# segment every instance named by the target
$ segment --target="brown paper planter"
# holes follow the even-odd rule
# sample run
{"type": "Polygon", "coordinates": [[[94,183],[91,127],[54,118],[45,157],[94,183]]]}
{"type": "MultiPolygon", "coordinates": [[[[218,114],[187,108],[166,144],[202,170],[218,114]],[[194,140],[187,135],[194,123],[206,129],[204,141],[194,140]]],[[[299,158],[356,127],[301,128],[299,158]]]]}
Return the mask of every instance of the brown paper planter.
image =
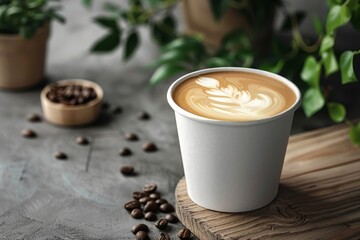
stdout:
{"type": "Polygon", "coordinates": [[[18,89],[30,87],[39,83],[44,79],[44,70],[46,51],[47,41],[50,30],[49,24],[46,24],[45,26],[39,29],[35,36],[30,39],[23,39],[22,37],[15,35],[0,35],[0,88],[11,89],[18,89]]]}
{"type": "Polygon", "coordinates": [[[56,85],[68,85],[73,84],[80,85],[93,88],[97,94],[97,98],[93,100],[86,104],[82,105],[71,106],[52,102],[48,99],[46,95],[49,91],[51,87],[51,84],[45,87],[42,91],[40,97],[44,116],[47,121],[55,125],[66,126],[75,126],[86,125],[91,123],[97,120],[100,114],[102,109],[103,91],[101,87],[97,84],[88,80],[74,79],[69,80],[63,80],[56,82],[56,85]]]}

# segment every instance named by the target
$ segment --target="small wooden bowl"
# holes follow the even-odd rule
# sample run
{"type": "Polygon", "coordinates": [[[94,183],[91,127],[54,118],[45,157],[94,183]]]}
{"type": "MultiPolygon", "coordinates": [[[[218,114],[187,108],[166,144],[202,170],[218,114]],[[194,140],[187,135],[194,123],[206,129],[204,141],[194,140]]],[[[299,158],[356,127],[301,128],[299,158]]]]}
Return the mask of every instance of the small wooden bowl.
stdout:
{"type": "Polygon", "coordinates": [[[68,85],[80,85],[93,88],[97,95],[96,99],[93,100],[85,104],[72,106],[66,105],[59,103],[55,103],[49,100],[46,96],[50,89],[53,84],[48,85],[42,90],[41,95],[41,102],[44,115],[45,119],[49,122],[56,125],[69,126],[76,126],[85,125],[94,122],[99,117],[102,108],[103,92],[102,88],[97,84],[93,82],[87,80],[77,79],[70,79],[68,80],[62,80],[55,83],[57,86],[68,85]]]}

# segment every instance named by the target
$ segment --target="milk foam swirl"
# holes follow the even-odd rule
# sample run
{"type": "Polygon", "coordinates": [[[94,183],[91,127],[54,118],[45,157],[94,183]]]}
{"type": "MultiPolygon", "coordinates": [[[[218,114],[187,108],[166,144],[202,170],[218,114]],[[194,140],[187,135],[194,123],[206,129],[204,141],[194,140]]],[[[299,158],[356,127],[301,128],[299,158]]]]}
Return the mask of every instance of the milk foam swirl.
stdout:
{"type": "Polygon", "coordinates": [[[246,85],[241,84],[241,81],[229,81],[225,86],[221,86],[220,82],[216,78],[200,76],[195,81],[199,88],[192,88],[187,92],[186,100],[189,106],[191,106],[195,112],[216,119],[220,119],[224,118],[230,120],[249,120],[260,119],[275,115],[283,110],[287,100],[277,91],[271,88],[255,83],[250,83],[246,85]]]}

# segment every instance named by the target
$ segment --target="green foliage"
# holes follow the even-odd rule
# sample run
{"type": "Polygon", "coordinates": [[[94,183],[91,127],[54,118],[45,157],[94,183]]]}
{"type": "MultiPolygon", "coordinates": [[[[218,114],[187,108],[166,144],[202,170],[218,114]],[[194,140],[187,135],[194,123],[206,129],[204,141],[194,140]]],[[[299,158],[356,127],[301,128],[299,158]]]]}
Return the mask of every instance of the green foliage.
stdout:
{"type": "Polygon", "coordinates": [[[20,35],[21,37],[29,39],[37,32],[37,30],[53,19],[54,19],[63,23],[65,20],[62,16],[58,14],[58,7],[48,6],[49,0],[4,0],[0,2],[0,34],[11,34],[20,35]]]}
{"type": "MultiPolygon", "coordinates": [[[[302,37],[299,26],[307,16],[304,11],[286,12],[285,1],[277,0],[254,0],[250,1],[234,0],[207,0],[214,18],[219,21],[230,8],[236,11],[245,18],[251,29],[250,33],[238,28],[224,36],[219,47],[215,49],[210,48],[204,43],[202,35],[189,35],[185,36],[177,32],[176,23],[172,15],[172,10],[179,0],[149,0],[145,1],[133,0],[128,0],[129,5],[126,9],[111,3],[104,4],[104,9],[108,13],[108,17],[99,17],[94,20],[98,25],[108,30],[108,34],[96,43],[92,50],[99,52],[110,51],[124,43],[125,46],[123,60],[129,60],[139,45],[140,37],[137,33],[137,27],[144,26],[149,28],[152,38],[161,48],[161,56],[151,65],[156,68],[150,80],[150,84],[154,85],[177,74],[182,71],[191,71],[207,67],[237,66],[258,68],[281,74],[294,81],[303,92],[302,108],[307,117],[311,117],[326,107],[330,118],[335,122],[341,122],[346,121],[346,107],[335,99],[331,85],[327,78],[332,75],[344,84],[358,84],[354,69],[354,58],[360,54],[360,50],[339,52],[334,49],[338,29],[347,24],[351,24],[360,31],[360,0],[327,0],[328,8],[325,24],[316,16],[312,16],[312,20],[318,39],[312,43],[302,37]],[[263,26],[268,26],[268,22],[272,20],[272,10],[280,6],[285,14],[285,18],[279,30],[292,34],[292,41],[284,42],[275,35],[267,43],[270,47],[268,52],[264,55],[258,55],[258,43],[255,38],[262,34],[263,26]],[[301,81],[297,81],[300,75],[301,81]]],[[[352,127],[350,136],[354,142],[360,143],[360,124],[352,127]]],[[[84,4],[91,6],[91,0],[83,0],[84,4]]],[[[12,9],[13,15],[18,11],[12,9]]],[[[340,87],[337,91],[341,91],[340,87]]]]}
{"type": "Polygon", "coordinates": [[[327,105],[328,110],[330,118],[335,122],[339,123],[344,121],[346,116],[346,109],[344,105],[340,103],[333,102],[329,102],[327,105]]]}
{"type": "Polygon", "coordinates": [[[352,125],[350,127],[350,131],[349,135],[351,140],[354,144],[356,144],[360,146],[360,122],[356,123],[358,124],[352,125]]]}

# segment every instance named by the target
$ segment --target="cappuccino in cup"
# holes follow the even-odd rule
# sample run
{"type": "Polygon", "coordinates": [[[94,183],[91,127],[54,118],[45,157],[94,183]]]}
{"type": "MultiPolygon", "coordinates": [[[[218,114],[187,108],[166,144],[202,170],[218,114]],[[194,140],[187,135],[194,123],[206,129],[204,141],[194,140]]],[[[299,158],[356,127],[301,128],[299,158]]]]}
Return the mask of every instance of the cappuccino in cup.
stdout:
{"type": "Polygon", "coordinates": [[[217,120],[228,121],[251,121],[270,117],[279,114],[293,105],[296,99],[295,93],[287,86],[283,83],[272,78],[257,74],[245,72],[218,72],[205,74],[190,78],[178,85],[174,91],[173,96],[175,103],[185,110],[201,117],[217,120]]]}
{"type": "Polygon", "coordinates": [[[223,212],[241,212],[253,210],[267,205],[276,197],[294,112],[300,105],[300,91],[292,82],[278,75],[269,72],[247,68],[225,67],[206,69],[190,73],[176,80],[170,87],[167,94],[167,98],[170,105],[174,110],[188,195],[193,202],[205,208],[223,212]]]}

